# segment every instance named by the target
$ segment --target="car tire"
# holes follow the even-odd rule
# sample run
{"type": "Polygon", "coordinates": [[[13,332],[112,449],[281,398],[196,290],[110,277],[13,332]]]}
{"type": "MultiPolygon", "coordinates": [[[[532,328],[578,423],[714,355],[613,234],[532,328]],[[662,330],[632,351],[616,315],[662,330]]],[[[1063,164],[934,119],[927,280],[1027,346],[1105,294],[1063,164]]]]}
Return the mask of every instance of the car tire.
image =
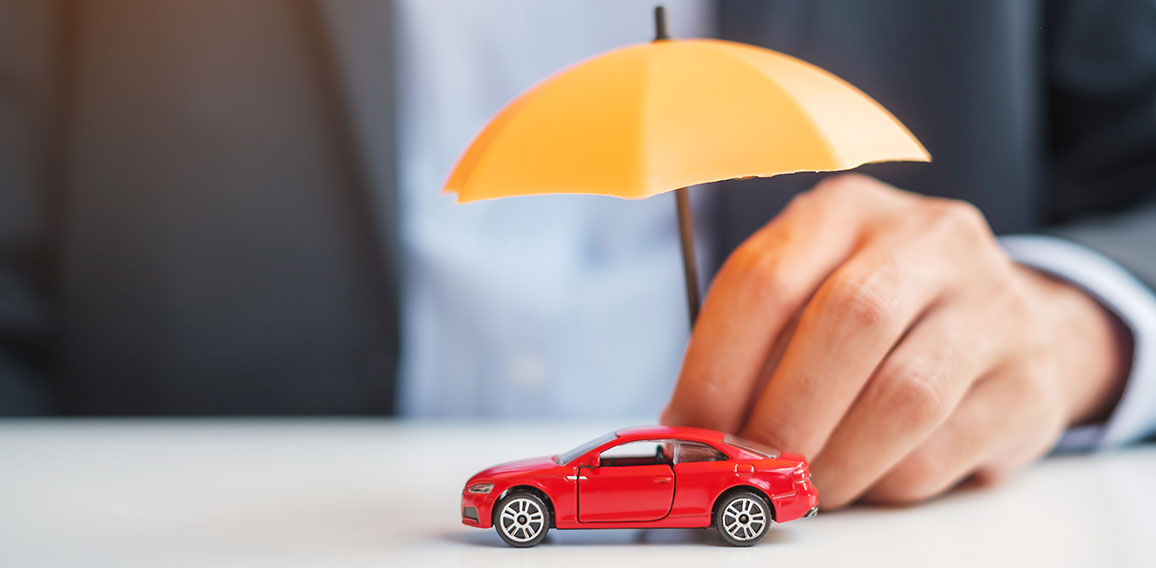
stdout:
{"type": "Polygon", "coordinates": [[[752,546],[761,540],[767,533],[773,521],[772,511],[766,500],[760,495],[752,491],[740,490],[729,495],[720,502],[715,514],[715,526],[720,536],[731,546],[752,546]]]}
{"type": "Polygon", "coordinates": [[[544,539],[550,527],[550,511],[544,500],[533,493],[526,491],[516,491],[509,494],[500,500],[495,507],[493,515],[493,525],[499,536],[508,544],[515,547],[532,547],[544,539]]]}

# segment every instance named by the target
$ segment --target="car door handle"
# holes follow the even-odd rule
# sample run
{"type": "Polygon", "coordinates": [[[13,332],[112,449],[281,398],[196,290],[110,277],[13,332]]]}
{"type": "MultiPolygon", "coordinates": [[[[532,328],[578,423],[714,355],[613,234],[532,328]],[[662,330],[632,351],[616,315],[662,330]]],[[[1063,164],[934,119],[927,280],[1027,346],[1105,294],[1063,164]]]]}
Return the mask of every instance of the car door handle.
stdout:
{"type": "Polygon", "coordinates": [[[673,480],[670,478],[657,478],[653,481],[656,483],[660,483],[661,484],[665,483],[669,483],[673,480]]]}

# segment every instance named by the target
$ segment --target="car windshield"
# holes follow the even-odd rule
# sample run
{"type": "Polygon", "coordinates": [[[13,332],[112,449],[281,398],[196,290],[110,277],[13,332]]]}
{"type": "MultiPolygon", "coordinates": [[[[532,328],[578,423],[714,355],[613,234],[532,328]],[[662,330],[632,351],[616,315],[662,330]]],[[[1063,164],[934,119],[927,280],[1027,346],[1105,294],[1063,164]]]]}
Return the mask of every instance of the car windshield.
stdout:
{"type": "Polygon", "coordinates": [[[726,443],[735,446],[750,452],[770,458],[776,458],[780,456],[780,451],[762,444],[738,437],[727,433],[722,440],[726,443]]]}
{"type": "Polygon", "coordinates": [[[609,442],[617,438],[617,434],[612,432],[598,438],[585,443],[567,452],[554,456],[553,459],[558,465],[566,465],[591,450],[607,442],[609,442]]]}

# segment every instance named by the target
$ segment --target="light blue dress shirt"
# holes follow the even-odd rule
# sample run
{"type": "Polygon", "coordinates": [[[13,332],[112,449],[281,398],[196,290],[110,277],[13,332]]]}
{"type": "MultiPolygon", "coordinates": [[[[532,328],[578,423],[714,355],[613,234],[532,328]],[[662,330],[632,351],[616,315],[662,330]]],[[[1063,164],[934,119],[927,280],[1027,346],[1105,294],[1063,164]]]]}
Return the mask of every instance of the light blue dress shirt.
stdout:
{"type": "MultiPolygon", "coordinates": [[[[610,417],[654,421],[675,382],[688,334],[688,327],[673,195],[639,201],[581,195],[521,197],[461,205],[439,191],[458,157],[491,116],[521,92],[564,67],[613,48],[653,39],[653,0],[595,0],[578,4],[528,0],[469,2],[442,0],[403,0],[396,5],[395,26],[399,33],[400,220],[403,251],[401,409],[404,415],[426,417],[610,417]]],[[[675,37],[701,37],[714,27],[709,2],[667,1],[675,37]]],[[[698,215],[698,236],[710,234],[702,215],[698,215]]],[[[693,200],[700,210],[705,192],[697,192],[693,200]]]]}
{"type": "MultiPolygon", "coordinates": [[[[400,127],[400,203],[403,252],[403,345],[400,389],[402,414],[420,417],[506,417],[611,418],[627,421],[653,421],[670,395],[688,335],[673,199],[669,194],[638,202],[591,196],[534,196],[460,205],[439,191],[461,152],[494,113],[521,92],[561,68],[610,49],[651,39],[653,0],[588,0],[580,5],[532,0],[457,2],[446,0],[401,0],[397,8],[400,127]]],[[[1116,263],[1078,245],[1047,237],[1025,236],[1002,239],[1012,258],[1080,285],[1123,319],[1134,337],[1135,355],[1125,394],[1106,426],[1070,431],[1060,446],[1070,449],[1123,444],[1156,431],[1156,299],[1116,263]]],[[[675,37],[702,37],[713,29],[711,2],[667,0],[675,37]]],[[[710,229],[697,214],[700,263],[710,229]]],[[[692,194],[699,213],[710,191],[692,194]]]]}

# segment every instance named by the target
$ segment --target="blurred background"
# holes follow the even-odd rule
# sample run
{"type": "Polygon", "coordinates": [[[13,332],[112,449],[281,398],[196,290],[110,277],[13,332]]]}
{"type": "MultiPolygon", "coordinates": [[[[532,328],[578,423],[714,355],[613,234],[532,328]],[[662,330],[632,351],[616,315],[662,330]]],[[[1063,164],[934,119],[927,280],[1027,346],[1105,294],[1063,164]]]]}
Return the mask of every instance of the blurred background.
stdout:
{"type": "MultiPolygon", "coordinates": [[[[538,196],[457,206],[440,188],[460,153],[492,115],[519,93],[561,68],[612,48],[651,40],[653,1],[256,0],[233,2],[121,0],[0,0],[0,415],[398,415],[420,417],[584,417],[653,422],[670,395],[688,335],[672,194],[636,202],[589,196],[538,196]]],[[[1149,33],[1156,11],[1149,1],[914,2],[666,0],[674,37],[718,37],[762,45],[801,57],[847,79],[892,111],[931,150],[933,163],[874,165],[863,170],[906,189],[973,201],[999,233],[1050,231],[1089,244],[1153,282],[1152,267],[1120,233],[1155,197],[1156,48],[1149,33]]],[[[727,253],[818,176],[794,176],[697,188],[692,194],[704,286],[727,253]]]]}

